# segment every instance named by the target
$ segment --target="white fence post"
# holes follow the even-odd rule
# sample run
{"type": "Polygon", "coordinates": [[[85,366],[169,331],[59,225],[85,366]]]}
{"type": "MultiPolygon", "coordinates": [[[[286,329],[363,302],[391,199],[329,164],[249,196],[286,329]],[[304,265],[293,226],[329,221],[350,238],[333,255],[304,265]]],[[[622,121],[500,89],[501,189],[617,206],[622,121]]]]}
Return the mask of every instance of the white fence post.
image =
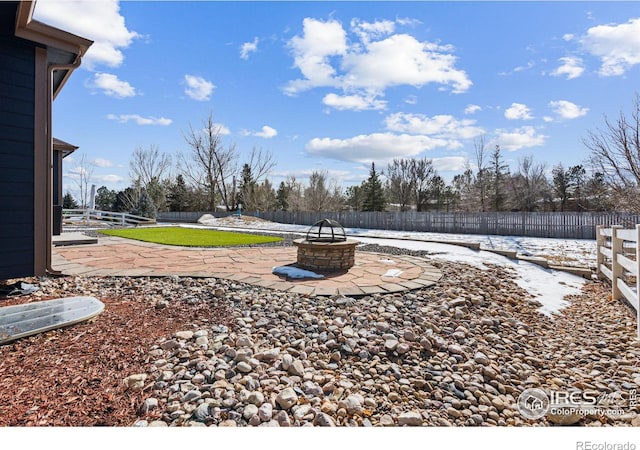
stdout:
{"type": "Polygon", "coordinates": [[[636,276],[636,309],[637,331],[637,336],[640,340],[640,224],[636,224],[636,244],[635,253],[636,265],[638,269],[636,276]]]}
{"type": "Polygon", "coordinates": [[[618,279],[623,277],[624,272],[624,268],[618,263],[617,256],[623,253],[623,240],[618,237],[618,230],[622,229],[622,226],[618,225],[614,225],[612,228],[612,268],[612,298],[615,300],[621,300],[622,295],[618,286],[618,279]]]}
{"type": "Polygon", "coordinates": [[[597,279],[602,280],[606,278],[601,271],[601,266],[605,261],[604,255],[600,250],[604,245],[606,238],[601,231],[604,227],[601,225],[596,226],[596,238],[597,244],[596,248],[597,252],[597,279]]]}

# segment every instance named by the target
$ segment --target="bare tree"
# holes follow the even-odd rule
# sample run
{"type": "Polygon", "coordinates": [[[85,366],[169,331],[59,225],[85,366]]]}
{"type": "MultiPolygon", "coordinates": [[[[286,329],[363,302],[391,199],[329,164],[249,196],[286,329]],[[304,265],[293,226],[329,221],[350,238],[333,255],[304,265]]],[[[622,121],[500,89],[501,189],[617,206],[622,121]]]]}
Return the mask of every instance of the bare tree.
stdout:
{"type": "Polygon", "coordinates": [[[235,208],[239,202],[243,203],[247,210],[258,210],[251,204],[252,198],[252,191],[260,185],[260,181],[267,181],[265,177],[275,165],[275,161],[273,155],[270,151],[264,151],[260,148],[253,147],[247,163],[243,164],[240,175],[241,191],[237,191],[238,180],[235,174],[232,178],[231,204],[235,208]]]}
{"type": "Polygon", "coordinates": [[[603,129],[588,132],[587,137],[583,139],[583,143],[591,151],[591,160],[596,172],[601,173],[605,183],[613,190],[616,207],[622,209],[635,212],[640,210],[640,197],[639,193],[640,179],[640,95],[636,94],[629,117],[621,111],[617,121],[612,121],[604,117],[605,124],[603,129]]]}
{"type": "Polygon", "coordinates": [[[130,178],[133,180],[140,180],[141,184],[146,188],[153,180],[161,180],[165,174],[170,170],[172,162],[170,154],[164,153],[160,154],[158,146],[154,145],[150,145],[146,148],[140,146],[136,147],[131,156],[130,163],[130,178]]]}
{"type": "Polygon", "coordinates": [[[480,210],[485,213],[486,209],[487,192],[488,182],[488,178],[486,162],[487,153],[484,133],[474,140],[474,144],[477,170],[476,181],[476,187],[477,185],[480,204],[480,210]]]}
{"type": "Polygon", "coordinates": [[[510,178],[511,186],[511,196],[514,207],[521,211],[532,211],[536,210],[540,202],[545,203],[550,199],[550,186],[545,174],[546,168],[544,164],[535,164],[532,155],[519,160],[518,172],[510,178]]]}
{"type": "Polygon", "coordinates": [[[412,160],[408,159],[396,159],[387,165],[387,188],[389,192],[391,201],[396,203],[400,206],[400,211],[408,211],[413,194],[415,180],[412,177],[412,160]]]}
{"type": "Polygon", "coordinates": [[[162,177],[171,169],[171,155],[164,153],[160,153],[157,145],[151,145],[146,148],[139,146],[133,152],[129,163],[130,167],[130,177],[133,182],[138,184],[145,189],[155,206],[157,211],[164,210],[167,202],[166,195],[166,191],[162,183],[162,177]]]}
{"type": "Polygon", "coordinates": [[[422,158],[420,159],[412,159],[410,168],[414,193],[414,198],[416,202],[416,207],[417,211],[425,211],[428,207],[429,194],[432,187],[433,180],[437,175],[432,163],[432,160],[427,158],[422,158]]]}
{"type": "Polygon", "coordinates": [[[95,167],[94,164],[88,161],[85,153],[83,153],[74,171],[77,177],[76,180],[79,190],[79,197],[81,204],[81,208],[89,208],[89,196],[91,189],[91,181],[95,167]]]}
{"type": "Polygon", "coordinates": [[[304,210],[304,193],[302,184],[296,180],[295,176],[289,175],[285,181],[285,188],[288,193],[287,199],[289,211],[300,211],[304,210]]]}
{"type": "Polygon", "coordinates": [[[256,182],[260,182],[271,170],[276,164],[274,157],[271,151],[265,151],[262,149],[253,147],[249,157],[248,164],[251,170],[253,178],[256,182]]]}
{"type": "Polygon", "coordinates": [[[314,211],[336,211],[341,205],[341,199],[340,190],[335,179],[328,180],[328,173],[325,171],[314,171],[309,178],[309,185],[304,191],[304,197],[307,210],[314,211]]]}
{"type": "Polygon", "coordinates": [[[235,145],[223,146],[221,128],[213,122],[213,118],[211,114],[203,124],[205,128],[196,130],[190,125],[189,131],[184,137],[190,148],[189,156],[180,155],[179,166],[183,174],[187,178],[206,193],[210,210],[215,212],[218,195],[228,211],[232,211],[234,207],[232,195],[232,180],[237,171],[237,156],[235,145]]]}

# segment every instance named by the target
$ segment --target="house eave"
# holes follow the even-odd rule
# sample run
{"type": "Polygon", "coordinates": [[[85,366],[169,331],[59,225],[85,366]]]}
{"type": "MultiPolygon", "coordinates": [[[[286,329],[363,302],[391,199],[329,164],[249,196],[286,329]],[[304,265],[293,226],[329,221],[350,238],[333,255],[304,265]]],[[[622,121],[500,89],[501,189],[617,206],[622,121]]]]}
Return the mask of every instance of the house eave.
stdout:
{"type": "Polygon", "coordinates": [[[82,57],[93,43],[92,41],[73,34],[48,25],[33,19],[32,17],[36,1],[28,0],[26,1],[21,1],[18,7],[15,32],[16,36],[47,46],[53,47],[70,52],[82,57]]]}
{"type": "MultiPolygon", "coordinates": [[[[33,14],[36,2],[32,0],[24,0],[19,3],[16,18],[15,35],[23,39],[38,43],[49,48],[54,48],[73,55],[73,61],[65,61],[64,64],[70,64],[75,62],[79,62],[93,42],[89,40],[43,23],[33,19],[33,14]]],[[[53,97],[55,98],[73,72],[72,68],[64,71],[64,75],[54,83],[53,97]]],[[[53,61],[50,63],[59,63],[59,61],[53,61]]]]}

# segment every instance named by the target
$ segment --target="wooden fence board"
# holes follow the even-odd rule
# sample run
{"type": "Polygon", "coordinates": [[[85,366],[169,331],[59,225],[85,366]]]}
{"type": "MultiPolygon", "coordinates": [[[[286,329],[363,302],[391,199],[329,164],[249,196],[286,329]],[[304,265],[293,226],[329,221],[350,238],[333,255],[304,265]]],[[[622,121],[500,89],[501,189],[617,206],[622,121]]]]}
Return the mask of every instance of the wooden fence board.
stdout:
{"type": "MultiPolygon", "coordinates": [[[[289,211],[257,212],[244,211],[244,214],[276,222],[309,226],[325,218],[337,220],[346,228],[360,228],[417,232],[505,235],[573,239],[596,239],[596,225],[610,226],[615,225],[629,226],[629,224],[640,223],[640,215],[620,213],[568,212],[533,212],[529,213],[515,212],[493,212],[477,213],[455,212],[360,212],[350,211],[328,212],[293,212],[289,211]]],[[[219,217],[237,214],[233,212],[201,212],[185,213],[163,212],[158,214],[159,219],[165,221],[187,221],[194,222],[203,214],[207,213],[219,217]]]]}

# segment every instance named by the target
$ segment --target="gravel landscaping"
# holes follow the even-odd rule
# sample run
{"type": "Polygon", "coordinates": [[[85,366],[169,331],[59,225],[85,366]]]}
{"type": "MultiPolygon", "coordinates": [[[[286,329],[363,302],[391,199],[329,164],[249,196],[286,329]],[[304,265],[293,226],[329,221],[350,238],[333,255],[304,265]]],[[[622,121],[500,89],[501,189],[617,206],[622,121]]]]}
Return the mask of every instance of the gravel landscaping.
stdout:
{"type": "MultiPolygon", "coordinates": [[[[609,298],[610,288],[597,282],[587,282],[582,294],[567,298],[571,304],[552,317],[538,313],[539,304],[515,283],[512,271],[497,266],[482,270],[463,264],[429,260],[445,274],[437,286],[405,293],[367,296],[359,298],[339,297],[316,298],[276,291],[224,280],[169,277],[161,278],[64,277],[29,280],[41,288],[33,295],[0,299],[0,306],[61,296],[94,295],[106,303],[105,311],[93,321],[35,336],[0,347],[0,425],[235,426],[475,426],[496,425],[533,426],[563,424],[594,426],[640,426],[636,396],[640,386],[640,342],[635,337],[635,318],[626,306],[609,298]],[[537,420],[524,419],[516,407],[521,391],[529,388],[592,391],[609,399],[619,415],[549,415],[537,420]]],[[[398,250],[375,246],[369,250],[393,252],[398,250]]]]}

